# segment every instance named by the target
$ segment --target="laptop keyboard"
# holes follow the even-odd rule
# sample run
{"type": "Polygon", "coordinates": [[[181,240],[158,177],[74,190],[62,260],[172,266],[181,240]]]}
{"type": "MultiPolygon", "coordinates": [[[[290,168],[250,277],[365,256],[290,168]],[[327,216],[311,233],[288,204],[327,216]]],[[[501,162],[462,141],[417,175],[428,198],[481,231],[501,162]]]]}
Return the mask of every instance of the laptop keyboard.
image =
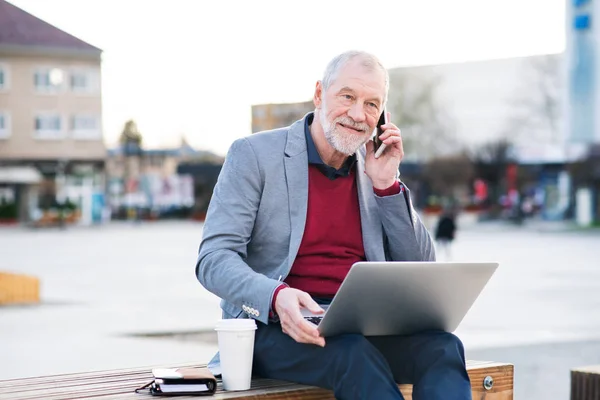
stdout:
{"type": "Polygon", "coordinates": [[[311,322],[316,325],[319,325],[323,318],[323,316],[306,316],[308,317],[304,317],[307,321],[311,322]]]}

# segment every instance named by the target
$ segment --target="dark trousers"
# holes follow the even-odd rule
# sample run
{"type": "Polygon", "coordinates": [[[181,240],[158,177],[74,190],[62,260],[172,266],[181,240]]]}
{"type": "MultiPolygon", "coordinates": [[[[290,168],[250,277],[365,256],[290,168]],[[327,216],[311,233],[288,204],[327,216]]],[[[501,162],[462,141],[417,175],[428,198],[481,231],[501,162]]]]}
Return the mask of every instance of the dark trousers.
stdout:
{"type": "Polygon", "coordinates": [[[459,400],[471,399],[471,388],[466,366],[463,345],[457,337],[450,333],[435,331],[409,336],[366,337],[356,334],[348,334],[327,338],[325,347],[298,343],[282,332],[280,324],[273,323],[268,325],[260,324],[256,332],[254,356],[254,374],[266,378],[285,380],[334,390],[335,399],[404,399],[395,383],[413,383],[413,400],[459,400]]]}

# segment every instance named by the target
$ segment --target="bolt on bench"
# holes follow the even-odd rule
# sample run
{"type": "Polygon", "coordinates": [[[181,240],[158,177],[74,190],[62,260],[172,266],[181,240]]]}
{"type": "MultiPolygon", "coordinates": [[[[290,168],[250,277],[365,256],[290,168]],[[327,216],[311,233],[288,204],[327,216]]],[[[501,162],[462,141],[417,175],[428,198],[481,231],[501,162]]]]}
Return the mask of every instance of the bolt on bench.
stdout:
{"type": "MultiPolygon", "coordinates": [[[[134,393],[134,390],[152,380],[151,367],[141,368],[92,372],[7,380],[0,381],[0,400],[25,400],[42,399],[46,400],[77,399],[136,399],[140,400],[156,398],[148,394],[134,393]]],[[[513,400],[513,378],[514,370],[512,364],[475,361],[468,361],[468,371],[471,379],[473,398],[489,400],[513,400]]],[[[332,392],[317,388],[280,381],[256,378],[252,382],[252,389],[242,392],[225,392],[219,389],[212,399],[270,399],[274,400],[295,399],[306,399],[317,400],[334,399],[332,392]]],[[[407,400],[411,399],[412,385],[400,385],[401,390],[407,400]]],[[[173,399],[190,399],[199,397],[185,396],[178,396],[173,399]]],[[[176,365],[168,368],[200,365],[176,365]]]]}

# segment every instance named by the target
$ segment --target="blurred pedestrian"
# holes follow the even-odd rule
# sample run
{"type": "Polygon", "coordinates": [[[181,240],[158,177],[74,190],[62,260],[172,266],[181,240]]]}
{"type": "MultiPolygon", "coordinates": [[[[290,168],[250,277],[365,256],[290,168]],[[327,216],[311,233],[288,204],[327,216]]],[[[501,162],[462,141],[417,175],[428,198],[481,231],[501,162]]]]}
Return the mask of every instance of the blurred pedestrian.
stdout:
{"type": "Polygon", "coordinates": [[[447,211],[441,215],[436,227],[435,237],[440,253],[443,252],[444,254],[445,261],[450,261],[452,257],[451,256],[451,247],[452,243],[455,238],[455,234],[457,228],[455,220],[455,213],[452,211],[447,211]]]}

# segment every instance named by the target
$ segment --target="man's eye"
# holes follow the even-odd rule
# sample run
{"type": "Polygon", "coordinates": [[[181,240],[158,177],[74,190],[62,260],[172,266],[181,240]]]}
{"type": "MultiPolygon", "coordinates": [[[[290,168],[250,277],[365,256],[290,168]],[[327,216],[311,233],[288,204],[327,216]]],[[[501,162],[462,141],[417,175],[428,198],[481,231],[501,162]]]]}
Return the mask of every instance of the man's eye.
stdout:
{"type": "Polygon", "coordinates": [[[368,103],[369,106],[373,108],[377,109],[377,104],[373,103],[368,103]]]}
{"type": "Polygon", "coordinates": [[[343,95],[344,98],[348,100],[352,100],[353,98],[351,95],[347,94],[343,95]]]}

